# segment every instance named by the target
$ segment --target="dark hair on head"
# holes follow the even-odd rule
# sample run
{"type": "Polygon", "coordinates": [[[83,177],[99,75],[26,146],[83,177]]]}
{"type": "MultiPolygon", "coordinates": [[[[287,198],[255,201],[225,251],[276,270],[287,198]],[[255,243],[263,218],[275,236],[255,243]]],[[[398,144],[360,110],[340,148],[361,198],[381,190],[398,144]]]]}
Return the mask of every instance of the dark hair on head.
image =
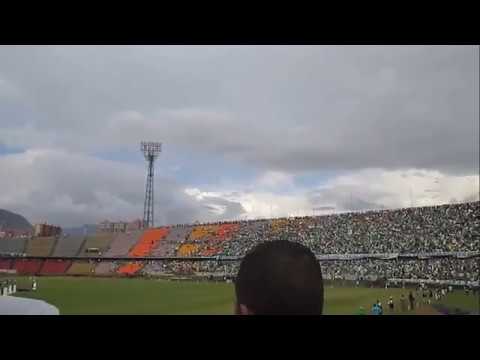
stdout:
{"type": "Polygon", "coordinates": [[[248,307],[254,314],[262,315],[286,315],[290,314],[307,315],[321,315],[323,310],[323,282],[320,264],[310,249],[298,243],[280,240],[261,243],[245,256],[240,266],[235,285],[237,304],[242,304],[248,307]]]}

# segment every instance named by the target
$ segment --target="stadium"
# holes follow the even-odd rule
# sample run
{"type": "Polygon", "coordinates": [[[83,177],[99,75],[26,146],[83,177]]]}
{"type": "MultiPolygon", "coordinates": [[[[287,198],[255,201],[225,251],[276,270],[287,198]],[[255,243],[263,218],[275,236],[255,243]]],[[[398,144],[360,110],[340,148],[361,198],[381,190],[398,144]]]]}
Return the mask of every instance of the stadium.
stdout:
{"type": "Polygon", "coordinates": [[[478,93],[479,46],[354,46],[274,45],[84,46],[0,46],[0,314],[121,315],[249,315],[253,314],[362,315],[480,315],[480,233],[478,93]],[[270,247],[264,258],[248,261],[270,247]]]}
{"type": "Polygon", "coordinates": [[[320,263],[326,284],[326,314],[354,314],[360,306],[367,310],[377,299],[385,305],[391,296],[398,302],[402,293],[406,295],[413,290],[418,298],[416,308],[398,313],[432,314],[443,313],[467,313],[478,314],[478,291],[480,224],[478,217],[480,202],[323,216],[255,220],[204,224],[186,224],[113,233],[100,231],[90,236],[22,237],[0,242],[0,267],[4,279],[17,282],[17,295],[45,300],[59,308],[61,313],[70,314],[132,314],[228,314],[232,312],[233,294],[233,283],[241,259],[256,243],[277,239],[287,239],[305,244],[315,252],[320,263]],[[423,296],[423,286],[433,290],[450,289],[449,293],[440,299],[423,296]],[[30,291],[33,276],[38,284],[37,291],[30,291]]]}

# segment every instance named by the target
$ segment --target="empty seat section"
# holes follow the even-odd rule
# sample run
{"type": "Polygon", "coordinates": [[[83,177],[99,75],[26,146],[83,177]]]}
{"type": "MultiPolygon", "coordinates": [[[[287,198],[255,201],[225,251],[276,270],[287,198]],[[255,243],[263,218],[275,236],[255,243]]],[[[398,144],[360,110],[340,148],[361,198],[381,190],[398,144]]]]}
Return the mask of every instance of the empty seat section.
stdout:
{"type": "Polygon", "coordinates": [[[58,260],[51,259],[45,261],[40,271],[41,274],[64,274],[70,266],[71,265],[71,261],[58,260]]]}
{"type": "Polygon", "coordinates": [[[79,256],[84,256],[95,255],[91,253],[87,253],[87,249],[98,249],[101,254],[105,253],[108,249],[111,242],[116,234],[110,233],[98,233],[98,234],[87,236],[82,249],[80,252],[79,256]]]}
{"type": "Polygon", "coordinates": [[[49,256],[54,246],[56,241],[55,237],[34,237],[28,241],[27,246],[26,253],[31,256],[49,256]]]}
{"type": "Polygon", "coordinates": [[[53,252],[52,256],[75,256],[77,255],[84,240],[84,236],[68,236],[64,237],[62,236],[58,241],[53,252]]]}
{"type": "Polygon", "coordinates": [[[13,261],[10,259],[0,259],[0,269],[3,270],[7,270],[11,269],[11,268],[13,261]]]}
{"type": "Polygon", "coordinates": [[[110,257],[118,257],[127,256],[129,252],[132,248],[138,241],[143,231],[134,231],[125,233],[121,233],[116,236],[112,241],[109,248],[103,256],[110,257]]]}
{"type": "Polygon", "coordinates": [[[67,274],[74,275],[93,275],[95,272],[95,263],[76,261],[77,262],[73,262],[69,269],[67,270],[67,274]]]}
{"type": "Polygon", "coordinates": [[[18,274],[24,274],[33,275],[38,273],[43,263],[43,260],[38,260],[36,259],[34,260],[18,259],[15,261],[14,268],[18,274]]]}
{"type": "Polygon", "coordinates": [[[26,240],[28,239],[24,238],[2,238],[4,239],[0,239],[0,253],[23,253],[25,246],[26,240]]]}
{"type": "Polygon", "coordinates": [[[114,262],[110,261],[102,261],[96,266],[95,270],[95,274],[102,275],[106,275],[115,273],[115,270],[116,266],[114,262]]]}

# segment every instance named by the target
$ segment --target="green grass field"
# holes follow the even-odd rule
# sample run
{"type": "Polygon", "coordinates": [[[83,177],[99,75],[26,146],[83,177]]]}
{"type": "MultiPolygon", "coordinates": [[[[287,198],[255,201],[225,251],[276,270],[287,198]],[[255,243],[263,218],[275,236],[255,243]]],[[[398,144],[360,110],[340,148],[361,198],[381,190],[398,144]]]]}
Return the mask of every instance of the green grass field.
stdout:
{"type": "MultiPolygon", "coordinates": [[[[232,284],[203,282],[203,283],[146,279],[95,278],[83,277],[37,277],[38,287],[37,292],[27,291],[16,292],[18,296],[45,300],[59,309],[61,314],[209,314],[233,314],[234,289],[232,284]]],[[[384,312],[388,315],[387,303],[388,297],[392,296],[397,302],[402,292],[408,295],[408,290],[393,289],[333,287],[327,286],[325,290],[325,314],[354,314],[361,305],[368,311],[375,300],[380,300],[384,306],[384,312]]],[[[478,311],[478,297],[466,296],[459,291],[450,295],[446,299],[450,305],[478,311]]],[[[437,314],[431,306],[423,306],[408,314],[437,314]]],[[[28,287],[29,282],[28,278],[17,277],[18,288],[28,287]]],[[[396,303],[397,310],[395,314],[400,314],[396,303]]]]}

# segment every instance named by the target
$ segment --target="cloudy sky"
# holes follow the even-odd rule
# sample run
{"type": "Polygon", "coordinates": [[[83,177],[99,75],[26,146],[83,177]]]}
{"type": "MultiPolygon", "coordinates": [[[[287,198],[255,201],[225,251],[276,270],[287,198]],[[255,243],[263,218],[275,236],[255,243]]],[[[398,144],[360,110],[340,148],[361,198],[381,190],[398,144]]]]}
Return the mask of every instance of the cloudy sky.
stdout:
{"type": "Polygon", "coordinates": [[[32,222],[46,221],[64,226],[75,226],[104,220],[131,220],[142,216],[145,180],[145,162],[139,150],[140,140],[162,141],[163,151],[156,164],[155,195],[155,225],[184,222],[278,216],[440,204],[452,202],[478,200],[479,174],[479,48],[471,46],[87,46],[0,46],[0,207],[23,214],[32,222]]]}

